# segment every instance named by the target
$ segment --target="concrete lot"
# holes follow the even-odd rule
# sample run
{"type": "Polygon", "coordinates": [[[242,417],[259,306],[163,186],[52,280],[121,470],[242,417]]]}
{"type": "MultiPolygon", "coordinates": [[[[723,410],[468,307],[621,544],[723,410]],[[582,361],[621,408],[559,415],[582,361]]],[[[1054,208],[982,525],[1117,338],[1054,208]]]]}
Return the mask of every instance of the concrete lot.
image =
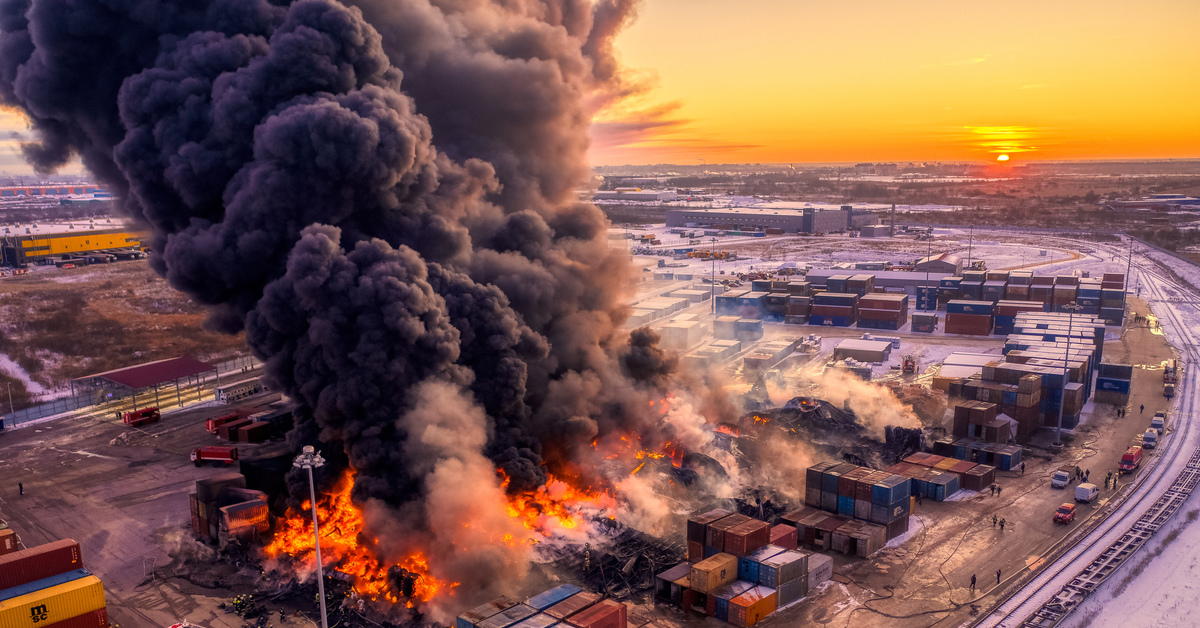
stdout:
{"type": "MultiPolygon", "coordinates": [[[[971,619],[972,604],[984,608],[1038,567],[1054,545],[1114,497],[1114,490],[1103,491],[1105,472],[1115,471],[1121,453],[1145,431],[1154,412],[1170,407],[1162,394],[1161,361],[1175,356],[1163,337],[1144,326],[1125,329],[1120,340],[1105,343],[1105,361],[1135,364],[1131,409],[1126,417],[1118,420],[1114,407],[1097,403],[1091,419],[1072,433],[1064,433],[1065,450],[1055,456],[1048,447],[1053,440],[1053,432],[1043,429],[1026,449],[1026,473],[1000,472],[996,475],[1003,492],[996,498],[987,493],[960,492],[957,501],[937,503],[927,500],[917,509],[909,539],[897,548],[887,548],[871,559],[851,559],[835,554],[835,580],[813,598],[766,620],[764,626],[820,625],[866,627],[957,626],[971,619]],[[1052,513],[1061,503],[1073,501],[1074,482],[1067,490],[1050,488],[1049,479],[1055,468],[1070,463],[1091,470],[1091,480],[1102,489],[1099,503],[1080,504],[1077,522],[1066,525],[1052,523],[1052,513]],[[992,514],[1008,520],[1004,533],[991,525],[992,514]],[[978,578],[975,592],[969,591],[972,573],[978,578]],[[996,570],[1002,573],[997,585],[996,570]],[[1144,403],[1144,414],[1137,408],[1144,403]]],[[[1135,299],[1132,311],[1142,314],[1149,312],[1144,303],[1135,299]]],[[[1124,476],[1121,487],[1131,478],[1124,476]]]]}
{"type": "MultiPolygon", "coordinates": [[[[229,407],[210,403],[205,407],[194,407],[166,414],[161,422],[137,430],[120,424],[111,410],[0,433],[0,514],[21,537],[26,547],[71,537],[81,543],[85,565],[104,581],[111,620],[127,627],[166,627],[185,618],[211,628],[242,627],[243,620],[216,607],[234,595],[224,588],[203,588],[180,578],[163,576],[174,551],[199,549],[190,530],[188,494],[194,490],[194,480],[228,471],[214,464],[195,468],[188,458],[192,447],[219,442],[204,430],[203,420],[229,412],[229,407]],[[110,444],[122,433],[131,434],[127,444],[110,444]],[[25,494],[19,496],[18,481],[24,484],[25,494]]],[[[279,396],[266,394],[247,400],[247,406],[263,405],[279,396]]],[[[237,446],[243,458],[268,444],[237,446]]]]}

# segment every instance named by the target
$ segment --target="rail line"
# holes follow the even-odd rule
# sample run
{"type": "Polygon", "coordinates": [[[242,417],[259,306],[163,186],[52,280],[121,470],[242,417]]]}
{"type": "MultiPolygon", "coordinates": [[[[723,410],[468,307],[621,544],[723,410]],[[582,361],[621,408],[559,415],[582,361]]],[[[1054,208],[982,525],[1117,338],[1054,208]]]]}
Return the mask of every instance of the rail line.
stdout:
{"type": "MultiPolygon", "coordinates": [[[[1181,380],[1179,408],[1175,413],[1174,430],[1168,433],[1157,454],[1118,503],[1113,504],[1095,527],[1075,538],[1069,537],[1053,560],[1022,587],[1012,592],[972,625],[999,628],[1018,626],[1025,628],[1051,628],[1058,625],[1171,519],[1200,482],[1200,449],[1185,450],[1193,428],[1191,419],[1197,402],[1197,378],[1189,372],[1187,378],[1181,380]],[[1173,474],[1171,485],[1154,498],[1164,480],[1173,474]],[[1149,499],[1155,499],[1149,507],[1140,509],[1149,499]]],[[[1168,286],[1177,292],[1192,292],[1168,275],[1140,260],[1135,265],[1139,273],[1151,276],[1154,281],[1142,282],[1155,301],[1196,308],[1196,303],[1165,294],[1168,286]]],[[[1179,312],[1168,304],[1160,310],[1180,342],[1187,364],[1200,364],[1196,335],[1184,325],[1179,312]]]]}

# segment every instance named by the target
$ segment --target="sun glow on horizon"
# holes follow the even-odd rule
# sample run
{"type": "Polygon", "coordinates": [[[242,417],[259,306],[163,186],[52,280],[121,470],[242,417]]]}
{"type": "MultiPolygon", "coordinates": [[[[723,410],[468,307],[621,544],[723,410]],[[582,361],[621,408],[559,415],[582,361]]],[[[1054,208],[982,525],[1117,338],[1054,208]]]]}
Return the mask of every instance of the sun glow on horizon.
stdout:
{"type": "Polygon", "coordinates": [[[1008,161],[1010,157],[1006,154],[1001,154],[997,156],[996,160],[1001,162],[1008,161]]]}

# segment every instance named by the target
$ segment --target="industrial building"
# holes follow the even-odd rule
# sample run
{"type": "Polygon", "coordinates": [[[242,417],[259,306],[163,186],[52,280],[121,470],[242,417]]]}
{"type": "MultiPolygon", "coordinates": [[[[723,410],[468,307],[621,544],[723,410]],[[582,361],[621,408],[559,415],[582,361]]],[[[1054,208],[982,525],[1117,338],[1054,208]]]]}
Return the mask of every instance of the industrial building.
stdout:
{"type": "Polygon", "coordinates": [[[128,228],[80,222],[79,223],[6,226],[0,234],[0,264],[17,267],[47,261],[56,256],[75,254],[81,255],[96,251],[115,249],[141,249],[149,234],[128,228]]]}
{"type": "MultiPolygon", "coordinates": [[[[942,278],[953,276],[949,273],[937,272],[930,273],[911,271],[888,271],[874,274],[874,280],[873,289],[880,289],[890,292],[902,292],[916,296],[918,287],[937,287],[942,278]]],[[[815,287],[827,289],[829,277],[852,274],[843,269],[813,269],[807,272],[806,279],[815,287]]]]}
{"type": "Polygon", "coordinates": [[[782,233],[836,233],[876,224],[878,220],[874,213],[854,209],[848,205],[837,207],[802,206],[791,204],[775,203],[753,207],[708,208],[683,208],[666,210],[666,227],[707,227],[724,230],[763,231],[782,233]]]}
{"type": "Polygon", "coordinates": [[[593,201],[620,201],[643,202],[662,202],[675,200],[679,197],[675,191],[663,190],[646,190],[639,188],[622,189],[622,187],[612,191],[597,191],[593,196],[593,201]]]}
{"type": "Polygon", "coordinates": [[[0,187],[0,198],[32,197],[37,196],[60,196],[94,194],[106,194],[100,186],[83,184],[85,185],[57,185],[35,186],[10,186],[0,187]]]}
{"type": "Polygon", "coordinates": [[[956,255],[945,253],[941,253],[923,258],[914,266],[914,270],[918,271],[934,273],[944,273],[954,276],[961,276],[963,269],[963,261],[956,255]]]}

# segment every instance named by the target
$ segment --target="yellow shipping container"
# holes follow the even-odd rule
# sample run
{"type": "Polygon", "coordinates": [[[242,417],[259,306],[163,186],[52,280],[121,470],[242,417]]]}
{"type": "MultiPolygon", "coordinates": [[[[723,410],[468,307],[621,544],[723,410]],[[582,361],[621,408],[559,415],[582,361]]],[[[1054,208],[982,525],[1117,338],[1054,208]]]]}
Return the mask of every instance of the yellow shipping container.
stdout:
{"type": "Polygon", "coordinates": [[[87,576],[83,578],[0,602],[0,628],[37,628],[79,616],[105,607],[105,600],[102,582],[96,576],[87,576]]]}

